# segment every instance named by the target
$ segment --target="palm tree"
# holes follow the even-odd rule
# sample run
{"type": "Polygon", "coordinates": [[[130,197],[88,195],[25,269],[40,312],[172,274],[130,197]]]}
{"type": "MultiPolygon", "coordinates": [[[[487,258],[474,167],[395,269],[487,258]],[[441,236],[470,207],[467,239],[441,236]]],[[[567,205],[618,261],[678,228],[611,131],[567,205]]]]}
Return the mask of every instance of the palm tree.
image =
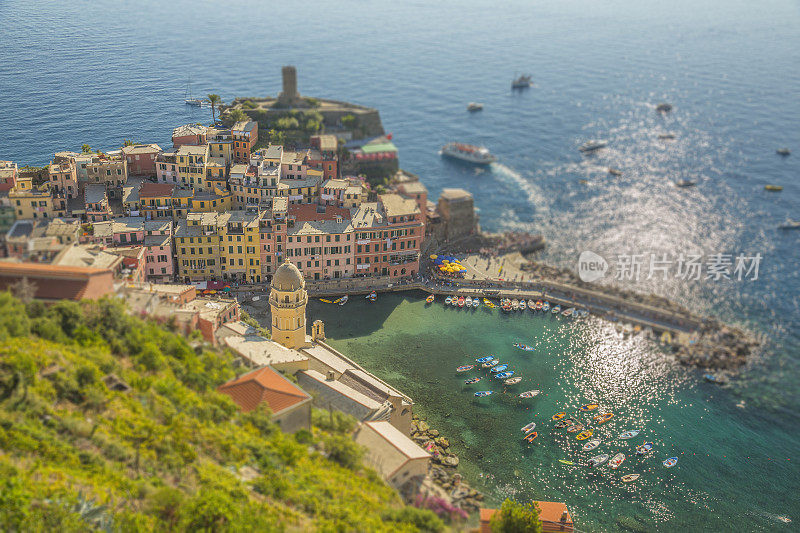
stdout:
{"type": "Polygon", "coordinates": [[[216,111],[216,107],[221,101],[220,95],[215,94],[208,94],[207,96],[212,108],[212,122],[216,123],[215,113],[216,111]]]}
{"type": "Polygon", "coordinates": [[[81,148],[83,153],[89,153],[92,151],[91,147],[87,144],[83,144],[81,148]]]}

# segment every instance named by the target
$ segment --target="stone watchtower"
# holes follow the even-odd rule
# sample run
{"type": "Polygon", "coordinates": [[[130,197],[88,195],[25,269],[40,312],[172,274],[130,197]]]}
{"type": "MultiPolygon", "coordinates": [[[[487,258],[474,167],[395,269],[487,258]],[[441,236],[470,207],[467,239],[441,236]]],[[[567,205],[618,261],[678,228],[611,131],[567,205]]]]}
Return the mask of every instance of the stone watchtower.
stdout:
{"type": "Polygon", "coordinates": [[[289,107],[300,102],[300,95],[297,90],[297,77],[296,68],[293,66],[284,66],[282,69],[282,82],[283,90],[278,97],[278,103],[284,107],[289,107]]]}
{"type": "Polygon", "coordinates": [[[269,300],[271,311],[271,335],[273,340],[290,349],[296,349],[307,345],[306,338],[306,307],[308,299],[304,280],[300,271],[295,265],[287,261],[278,268],[272,279],[269,300]]]}

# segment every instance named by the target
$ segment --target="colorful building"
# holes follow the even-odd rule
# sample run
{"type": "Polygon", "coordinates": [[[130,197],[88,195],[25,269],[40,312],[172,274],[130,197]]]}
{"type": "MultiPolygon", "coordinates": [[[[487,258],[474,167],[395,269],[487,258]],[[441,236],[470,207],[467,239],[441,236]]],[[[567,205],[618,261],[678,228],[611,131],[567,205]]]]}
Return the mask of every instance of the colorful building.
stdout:
{"type": "Polygon", "coordinates": [[[16,187],[9,192],[9,201],[15,212],[17,219],[49,219],[67,216],[67,206],[65,196],[61,193],[56,193],[51,191],[48,183],[33,189],[30,178],[18,178],[16,187]]]}
{"type": "Polygon", "coordinates": [[[100,152],[92,155],[91,160],[87,165],[87,182],[91,184],[103,183],[106,187],[109,198],[121,198],[123,187],[127,181],[128,175],[127,161],[121,152],[113,152],[105,153],[100,152]]]}
{"type": "Polygon", "coordinates": [[[84,210],[87,221],[93,222],[110,220],[113,216],[109,204],[106,186],[103,184],[89,183],[85,185],[84,196],[84,210]]]}
{"type": "Polygon", "coordinates": [[[10,161],[0,161],[0,192],[9,191],[15,187],[18,174],[18,169],[17,164],[10,161]]]}
{"type": "Polygon", "coordinates": [[[253,121],[242,121],[236,123],[231,129],[231,133],[233,140],[233,151],[234,161],[241,163],[245,163],[249,162],[250,156],[258,140],[258,123],[253,121]]]}
{"type": "Polygon", "coordinates": [[[128,169],[128,174],[134,176],[144,176],[148,177],[156,175],[156,163],[157,157],[162,151],[159,145],[155,144],[136,144],[122,147],[121,151],[126,161],[128,169]]]}
{"type": "Polygon", "coordinates": [[[78,198],[78,185],[76,168],[74,160],[68,159],[61,159],[57,157],[48,165],[50,187],[52,191],[63,194],[67,199],[78,198]]]}
{"type": "Polygon", "coordinates": [[[173,148],[178,148],[185,145],[199,145],[207,143],[207,134],[208,128],[198,124],[187,124],[189,125],[180,126],[174,129],[172,136],[173,148]]]}
{"type": "Polygon", "coordinates": [[[172,217],[173,211],[173,194],[175,186],[163,183],[146,183],[139,189],[139,202],[141,215],[147,219],[165,218],[172,217]]]}

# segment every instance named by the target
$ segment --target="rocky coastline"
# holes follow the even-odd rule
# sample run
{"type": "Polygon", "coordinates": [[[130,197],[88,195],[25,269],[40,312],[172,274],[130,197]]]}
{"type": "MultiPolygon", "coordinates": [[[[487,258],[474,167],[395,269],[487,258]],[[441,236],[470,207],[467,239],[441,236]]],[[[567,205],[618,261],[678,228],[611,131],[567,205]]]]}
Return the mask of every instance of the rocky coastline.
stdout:
{"type": "Polygon", "coordinates": [[[470,487],[458,472],[459,458],[452,450],[448,439],[440,434],[438,430],[431,428],[427,422],[421,419],[416,415],[412,416],[411,438],[432,455],[431,479],[449,498],[454,506],[459,508],[468,513],[476,512],[481,506],[484,496],[478,491],[470,487]]]}
{"type": "Polygon", "coordinates": [[[520,268],[545,283],[549,281],[572,286],[655,308],[684,317],[686,321],[699,324],[692,335],[691,342],[681,342],[676,338],[667,343],[670,350],[681,364],[711,370],[720,370],[732,372],[746,364],[749,356],[762,344],[752,334],[740,328],[724,324],[716,318],[699,316],[688,309],[666,298],[653,294],[646,294],[609,285],[602,285],[583,282],[571,269],[559,268],[526,258],[529,261],[520,268]]]}

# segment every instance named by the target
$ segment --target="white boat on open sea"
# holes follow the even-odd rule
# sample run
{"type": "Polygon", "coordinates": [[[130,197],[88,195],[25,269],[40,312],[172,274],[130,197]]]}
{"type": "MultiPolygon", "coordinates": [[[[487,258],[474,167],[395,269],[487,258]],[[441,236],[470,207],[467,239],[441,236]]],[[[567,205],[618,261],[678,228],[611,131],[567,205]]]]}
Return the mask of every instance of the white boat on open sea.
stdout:
{"type": "Polygon", "coordinates": [[[462,143],[454,143],[449,143],[442,147],[441,151],[441,155],[450,157],[471,163],[483,165],[493,163],[498,159],[490,153],[485,147],[476,146],[462,143]]]}

